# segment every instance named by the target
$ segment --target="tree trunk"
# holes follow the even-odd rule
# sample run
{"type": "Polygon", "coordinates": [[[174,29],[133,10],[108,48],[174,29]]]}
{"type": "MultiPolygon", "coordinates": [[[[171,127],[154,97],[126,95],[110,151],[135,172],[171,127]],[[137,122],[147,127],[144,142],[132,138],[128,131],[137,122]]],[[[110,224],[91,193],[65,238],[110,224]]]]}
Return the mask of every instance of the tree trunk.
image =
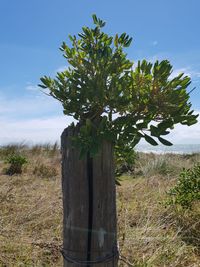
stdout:
{"type": "Polygon", "coordinates": [[[62,161],[62,183],[64,218],[63,219],[63,247],[64,267],[92,266],[105,267],[117,266],[118,257],[117,252],[116,208],[115,182],[114,177],[113,152],[113,147],[111,143],[103,142],[101,151],[93,159],[88,156],[84,159],[79,160],[79,151],[71,146],[71,137],[76,136],[79,130],[78,125],[76,128],[70,127],[66,128],[62,134],[61,139],[62,161]],[[100,262],[97,266],[94,262],[100,262]]]}

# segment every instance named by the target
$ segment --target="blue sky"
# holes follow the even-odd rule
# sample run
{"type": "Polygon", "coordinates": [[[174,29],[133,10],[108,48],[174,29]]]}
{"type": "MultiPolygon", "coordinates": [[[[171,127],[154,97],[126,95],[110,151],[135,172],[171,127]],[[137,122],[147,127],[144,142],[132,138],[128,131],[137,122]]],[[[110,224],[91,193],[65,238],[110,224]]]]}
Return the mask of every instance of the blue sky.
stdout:
{"type": "MultiPolygon", "coordinates": [[[[76,34],[80,32],[83,25],[92,26],[91,14],[95,13],[108,23],[104,30],[110,34],[126,32],[133,37],[133,44],[127,51],[129,57],[135,61],[145,58],[151,61],[158,59],[169,59],[174,67],[174,75],[183,72],[191,76],[193,82],[190,88],[197,87],[191,96],[191,101],[196,112],[200,113],[200,18],[199,14],[200,6],[200,0],[181,1],[177,0],[127,0],[121,1],[115,0],[103,0],[99,1],[83,0],[70,1],[66,0],[34,0],[30,1],[20,0],[16,1],[0,0],[0,71],[1,75],[0,84],[0,145],[10,142],[23,141],[41,142],[58,140],[62,131],[72,120],[63,115],[61,105],[54,100],[40,92],[37,85],[41,76],[46,75],[54,76],[57,71],[67,65],[58,48],[63,40],[67,40],[68,34],[76,34]]],[[[184,127],[178,126],[168,138],[175,143],[200,143],[200,123],[191,127],[184,127]]]]}

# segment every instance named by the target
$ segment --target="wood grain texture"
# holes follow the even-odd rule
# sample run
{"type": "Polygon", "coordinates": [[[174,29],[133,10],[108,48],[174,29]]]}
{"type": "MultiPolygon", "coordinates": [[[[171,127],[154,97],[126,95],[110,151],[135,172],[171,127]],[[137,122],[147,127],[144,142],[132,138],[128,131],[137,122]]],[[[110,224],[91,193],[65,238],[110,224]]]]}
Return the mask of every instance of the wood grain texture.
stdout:
{"type": "MultiPolygon", "coordinates": [[[[82,160],[79,159],[79,151],[71,146],[71,137],[78,134],[78,126],[75,128],[69,127],[65,129],[61,137],[62,165],[62,178],[63,208],[64,212],[63,219],[63,246],[68,256],[76,258],[80,260],[87,260],[88,236],[88,210],[89,206],[87,170],[87,158],[82,160]]],[[[115,178],[114,180],[113,145],[105,141],[102,145],[102,148],[98,155],[93,158],[93,222],[92,233],[91,256],[91,260],[95,260],[100,257],[104,257],[112,253],[113,249],[117,246],[116,212],[115,178]]],[[[90,266],[106,267],[117,266],[117,258],[114,262],[94,264],[90,266]]],[[[64,267],[75,267],[82,266],[84,265],[69,263],[64,260],[64,267]]]]}

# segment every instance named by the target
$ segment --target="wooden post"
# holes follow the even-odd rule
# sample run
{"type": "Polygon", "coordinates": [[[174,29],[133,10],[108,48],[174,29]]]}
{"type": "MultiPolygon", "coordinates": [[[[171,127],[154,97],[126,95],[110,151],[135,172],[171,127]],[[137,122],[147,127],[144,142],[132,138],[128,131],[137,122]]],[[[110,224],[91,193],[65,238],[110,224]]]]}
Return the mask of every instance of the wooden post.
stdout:
{"type": "Polygon", "coordinates": [[[102,148],[98,155],[93,158],[87,157],[81,161],[79,158],[79,151],[71,146],[71,137],[77,135],[79,126],[75,128],[71,127],[66,128],[62,134],[61,139],[62,161],[62,181],[63,203],[64,216],[63,221],[63,247],[64,267],[92,266],[105,267],[117,266],[118,257],[117,252],[116,208],[115,182],[114,177],[113,152],[113,145],[105,141],[102,145],[102,148]],[[98,264],[90,264],[85,262],[88,261],[104,261],[98,264]]]}

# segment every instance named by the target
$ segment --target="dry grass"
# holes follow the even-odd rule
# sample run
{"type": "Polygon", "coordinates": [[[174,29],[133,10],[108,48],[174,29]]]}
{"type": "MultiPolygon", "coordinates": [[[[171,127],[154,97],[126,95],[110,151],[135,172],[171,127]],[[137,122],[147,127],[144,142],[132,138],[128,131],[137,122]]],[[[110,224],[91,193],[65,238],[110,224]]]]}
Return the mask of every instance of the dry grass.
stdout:
{"type": "Polygon", "coordinates": [[[190,155],[170,154],[171,153],[166,154],[161,154],[161,155],[150,153],[140,153],[139,152],[138,157],[136,164],[136,174],[145,177],[151,177],[155,175],[164,176],[165,178],[169,178],[178,176],[180,172],[183,168],[187,168],[191,167],[194,163],[200,162],[200,154],[195,153],[190,155]]]}
{"type": "MultiPolygon", "coordinates": [[[[182,167],[189,167],[195,162],[200,162],[200,155],[194,155],[189,156],[171,155],[156,156],[152,154],[148,155],[140,153],[137,164],[135,177],[122,177],[122,186],[117,188],[118,221],[118,232],[121,257],[120,266],[151,267],[200,267],[200,208],[197,204],[189,213],[165,207],[166,191],[174,185],[179,171],[182,167]]],[[[60,156],[57,148],[37,146],[33,150],[26,147],[20,148],[27,157],[29,162],[21,175],[8,176],[0,174],[0,267],[32,266],[37,267],[62,266],[62,258],[59,251],[61,243],[62,227],[62,207],[60,173],[60,156]],[[34,169],[42,165],[42,175],[34,169]],[[45,175],[45,167],[50,171],[51,175],[45,175]]],[[[5,166],[1,160],[0,165],[0,173],[5,166]]],[[[5,151],[0,153],[2,159],[7,152],[5,151]]]]}
{"type": "MultiPolygon", "coordinates": [[[[24,153],[28,158],[29,163],[25,169],[23,175],[15,175],[10,177],[5,175],[0,176],[0,237],[0,266],[12,267],[15,266],[62,266],[62,261],[59,250],[61,239],[62,205],[59,169],[60,160],[59,153],[49,153],[45,150],[37,154],[32,155],[32,151],[26,150],[24,153]],[[43,166],[42,170],[35,168],[39,166],[43,166]],[[44,169],[48,170],[45,177],[44,169]],[[36,175],[33,174],[36,169],[37,171],[36,175]]],[[[5,166],[1,163],[1,169],[5,166]]]]}
{"type": "Polygon", "coordinates": [[[170,266],[177,267],[188,266],[195,267],[200,266],[200,249],[199,245],[200,227],[200,209],[197,207],[192,213],[186,212],[185,213],[176,211],[164,206],[164,202],[166,190],[171,187],[174,181],[157,177],[152,177],[148,179],[138,178],[133,181],[129,180],[122,182],[122,187],[118,188],[118,211],[119,241],[121,253],[123,255],[135,266],[147,266],[166,267],[170,266]],[[191,234],[193,230],[193,237],[191,234]]]}

